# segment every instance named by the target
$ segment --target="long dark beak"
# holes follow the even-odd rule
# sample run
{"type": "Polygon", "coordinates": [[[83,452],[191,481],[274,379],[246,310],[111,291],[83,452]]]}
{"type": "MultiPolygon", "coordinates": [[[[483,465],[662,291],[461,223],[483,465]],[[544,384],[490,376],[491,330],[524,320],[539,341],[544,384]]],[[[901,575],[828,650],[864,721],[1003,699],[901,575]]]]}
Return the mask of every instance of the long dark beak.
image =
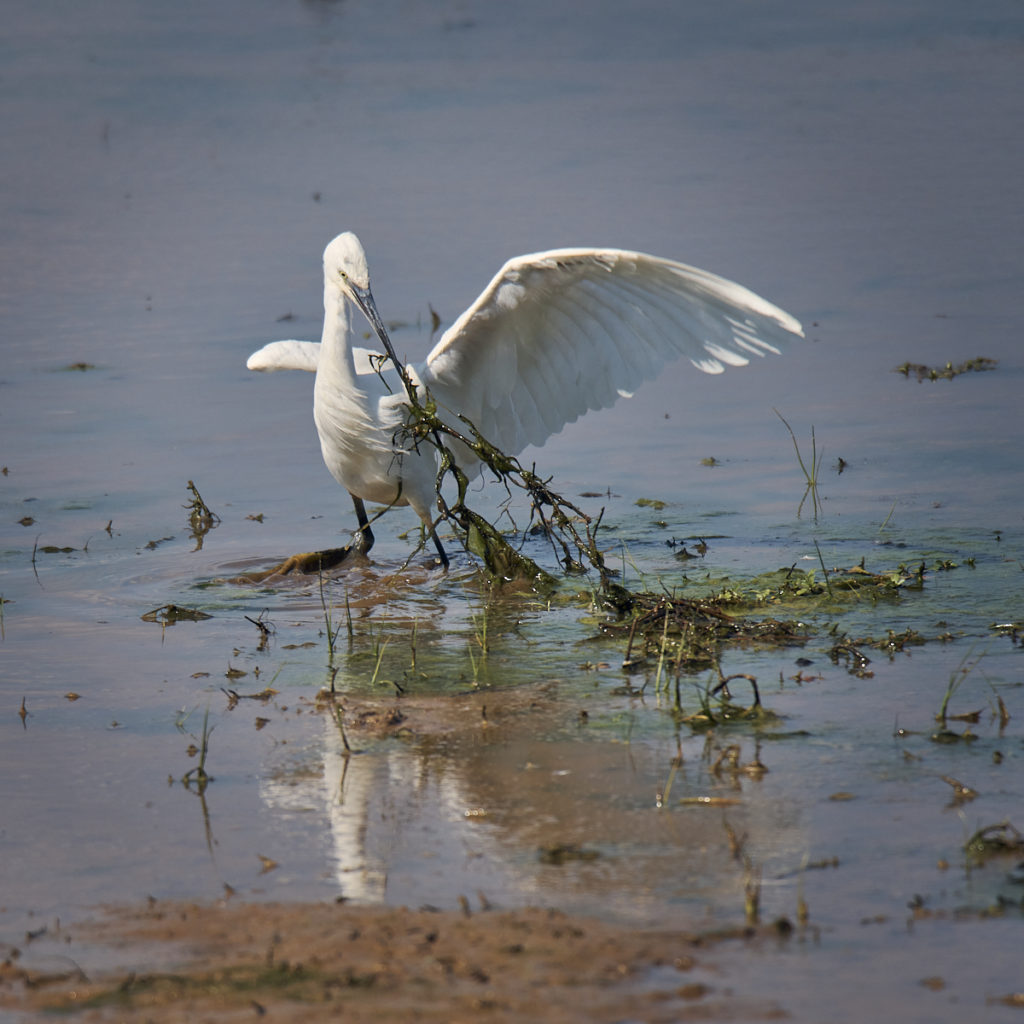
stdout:
{"type": "Polygon", "coordinates": [[[375,301],[369,288],[358,288],[350,286],[351,295],[355,303],[365,316],[382,343],[395,368],[404,376],[404,365],[398,359],[387,331],[376,307],[375,301]]]}

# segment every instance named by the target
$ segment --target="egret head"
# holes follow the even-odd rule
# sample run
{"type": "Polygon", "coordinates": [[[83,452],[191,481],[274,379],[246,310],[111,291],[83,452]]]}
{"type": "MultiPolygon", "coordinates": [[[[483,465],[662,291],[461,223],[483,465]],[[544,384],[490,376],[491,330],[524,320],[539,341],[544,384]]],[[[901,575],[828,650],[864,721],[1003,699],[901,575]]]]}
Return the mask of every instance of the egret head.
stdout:
{"type": "Polygon", "coordinates": [[[351,232],[344,232],[333,239],[327,246],[324,252],[324,270],[327,281],[334,284],[348,297],[355,299],[354,291],[369,292],[369,275],[365,253],[357,236],[351,232]]]}
{"type": "Polygon", "coordinates": [[[388,355],[396,366],[400,366],[385,327],[377,309],[369,284],[369,274],[365,252],[357,236],[351,232],[344,232],[333,239],[324,250],[325,289],[334,286],[364,314],[382,343],[388,355]]]}

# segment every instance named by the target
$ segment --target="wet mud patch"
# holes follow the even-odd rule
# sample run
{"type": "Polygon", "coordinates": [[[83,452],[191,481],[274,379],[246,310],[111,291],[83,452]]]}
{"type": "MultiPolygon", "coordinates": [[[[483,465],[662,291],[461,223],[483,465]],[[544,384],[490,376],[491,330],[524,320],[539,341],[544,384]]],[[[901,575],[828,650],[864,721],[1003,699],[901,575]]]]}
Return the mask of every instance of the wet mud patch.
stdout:
{"type": "Polygon", "coordinates": [[[573,713],[569,700],[559,697],[557,684],[544,682],[458,695],[438,695],[391,697],[360,696],[355,698],[321,689],[316,698],[316,708],[333,716],[349,750],[349,738],[356,745],[362,741],[368,744],[385,739],[426,739],[444,737],[453,742],[466,742],[498,732],[506,739],[532,734],[537,730],[538,715],[551,728],[551,722],[570,721],[573,713]]]}
{"type": "Polygon", "coordinates": [[[325,1014],[343,1012],[346,1021],[483,1019],[610,1022],[633,1018],[648,1021],[781,1019],[786,1011],[772,1002],[737,998],[711,966],[715,945],[731,939],[748,943],[779,942],[780,930],[744,928],[710,934],[664,929],[629,929],[544,908],[503,911],[465,905],[461,911],[298,904],[227,904],[207,906],[150,901],[144,908],[115,909],[60,934],[63,968],[47,971],[20,967],[18,955],[10,954],[0,973],[0,1005],[90,1022],[121,1020],[127,1014],[155,1022],[268,1018],[294,1022],[323,1020],[325,1014]],[[77,965],[100,947],[113,952],[116,965],[93,973],[77,965]]]}

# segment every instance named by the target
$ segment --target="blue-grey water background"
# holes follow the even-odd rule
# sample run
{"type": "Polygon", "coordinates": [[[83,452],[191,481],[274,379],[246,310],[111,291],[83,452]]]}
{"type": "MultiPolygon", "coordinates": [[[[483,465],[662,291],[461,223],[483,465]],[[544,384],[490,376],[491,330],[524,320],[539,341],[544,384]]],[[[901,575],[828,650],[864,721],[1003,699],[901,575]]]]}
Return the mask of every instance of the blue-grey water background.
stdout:
{"type": "MultiPolygon", "coordinates": [[[[911,628],[956,638],[873,663],[874,678],[859,681],[828,661],[822,623],[809,651],[731,653],[724,669],[790,680],[802,652],[816,681],[777,684],[768,703],[809,738],[759,751],[770,770],[737,811],[763,875],[765,914],[795,914],[798,878],[821,938],[776,953],[737,958],[729,984],[774,996],[795,1018],[857,1020],[888,1011],[906,1021],[1012,1014],[994,999],[1020,988],[1019,912],[983,919],[997,898],[1021,899],[1002,866],[966,872],[961,844],[974,828],[1009,818],[1023,828],[1021,650],[991,626],[1021,620],[1022,282],[1024,267],[1024,13],[1014,2],[721,3],[235,2],[152,5],[134,0],[8,4],[0,50],[0,212],[0,596],[4,598],[0,655],[0,903],[9,926],[148,896],[217,899],[226,883],[249,898],[378,900],[448,906],[479,888],[498,904],[541,903],[632,920],[723,923],[742,915],[742,877],[726,855],[722,820],[656,810],[680,734],[659,702],[619,695],[621,648],[581,649],[580,612],[524,612],[520,626],[500,618],[488,682],[542,688],[554,715],[545,733],[467,752],[394,745],[352,761],[339,804],[339,737],[308,705],[329,674],[319,593],[307,583],[266,591],[203,583],[298,551],[344,543],[352,509],[319,461],[308,374],[251,376],[244,358],[268,339],[320,335],[321,249],[338,230],[356,229],[368,250],[377,300],[403,353],[427,351],[431,307],[450,323],[510,255],[562,245],[612,245],[672,256],[745,283],[803,320],[809,340],[783,357],[710,379],[678,364],[631,400],[571,426],[534,457],[568,494],[599,490],[626,576],[678,574],[665,538],[712,535],[706,573],[818,566],[815,540],[828,564],[890,569],[903,560],[958,563],[892,608],[857,607],[836,618],[854,636],[911,628]],[[985,709],[976,742],[940,747],[927,741],[948,679],[971,664],[964,704],[985,709]],[[804,483],[779,409],[809,455],[811,427],[823,455],[820,520],[796,513],[804,483]],[[210,707],[212,784],[203,805],[179,784],[205,709],[210,707]],[[594,844],[605,853],[600,868],[542,869],[535,847],[556,838],[594,844]],[[982,355],[998,369],[924,384],[892,372],[899,363],[955,364],[982,355]],[[185,524],[189,479],[223,520],[197,551],[185,524]],[[214,618],[163,629],[139,616],[167,602],[202,606],[214,618]],[[228,712],[220,686],[255,691],[271,680],[280,693],[271,713],[256,704],[228,712]],[[975,802],[952,808],[944,773],[979,790],[975,802]],[[267,651],[249,622],[265,609],[278,631],[267,651]],[[1001,732],[989,713],[998,692],[1016,718],[1001,732]],[[920,898],[936,915],[907,928],[908,904],[920,898]],[[832,856],[841,868],[799,875],[801,864],[832,856]],[[584,733],[565,724],[582,702],[593,724],[584,733]],[[633,504],[641,496],[668,502],[656,516],[633,504]]],[[[360,651],[337,660],[340,685],[371,693],[373,638],[388,635],[392,660],[414,621],[427,657],[462,659],[451,688],[469,693],[477,601],[464,561],[449,579],[404,564],[412,518],[396,511],[382,522],[373,566],[334,581],[332,601],[359,600],[360,651]]],[[[697,740],[682,730],[686,772],[673,784],[680,797],[714,789],[697,740]]]]}

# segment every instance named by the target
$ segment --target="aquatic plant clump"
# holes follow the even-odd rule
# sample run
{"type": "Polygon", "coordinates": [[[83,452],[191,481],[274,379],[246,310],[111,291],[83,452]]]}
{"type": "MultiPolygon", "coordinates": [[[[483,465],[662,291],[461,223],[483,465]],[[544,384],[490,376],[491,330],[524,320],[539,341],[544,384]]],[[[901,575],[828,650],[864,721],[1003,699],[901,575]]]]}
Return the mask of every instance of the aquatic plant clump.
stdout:
{"type": "Polygon", "coordinates": [[[189,524],[192,538],[196,541],[195,551],[202,550],[204,536],[221,522],[220,517],[209,508],[196,487],[193,481],[189,480],[187,484],[187,488],[191,495],[191,500],[184,507],[189,513],[189,524]]]}
{"type": "Polygon", "coordinates": [[[635,594],[632,614],[627,621],[621,617],[601,625],[602,635],[627,639],[624,668],[635,668],[653,659],[666,660],[674,672],[694,672],[713,667],[718,661],[718,649],[723,642],[788,646],[801,646],[809,636],[803,623],[770,619],[747,621],[728,614],[719,600],[635,594]]]}
{"type": "Polygon", "coordinates": [[[913,375],[918,382],[944,380],[951,380],[957,376],[970,372],[982,372],[996,369],[997,360],[984,357],[977,357],[954,366],[951,361],[940,367],[930,366],[923,364],[907,362],[895,368],[894,372],[900,373],[909,379],[913,375]]]}

